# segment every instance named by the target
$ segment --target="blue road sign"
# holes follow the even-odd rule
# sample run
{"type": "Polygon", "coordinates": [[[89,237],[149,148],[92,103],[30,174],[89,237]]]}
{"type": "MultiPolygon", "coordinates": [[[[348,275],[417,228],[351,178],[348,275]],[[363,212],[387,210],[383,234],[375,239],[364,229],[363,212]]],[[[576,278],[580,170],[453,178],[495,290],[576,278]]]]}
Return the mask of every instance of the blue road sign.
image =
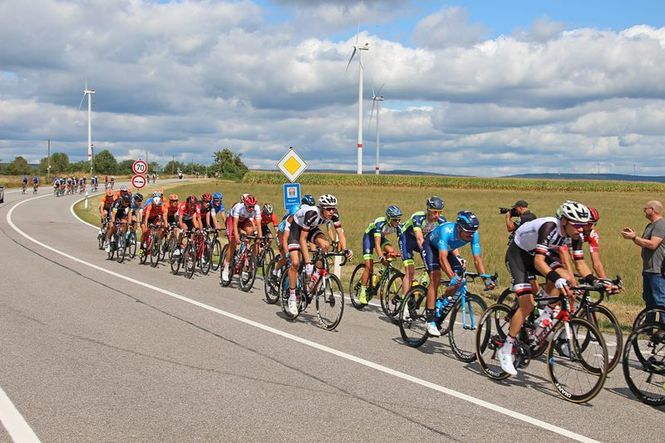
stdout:
{"type": "Polygon", "coordinates": [[[283,197],[284,209],[287,210],[294,205],[300,205],[301,195],[301,188],[299,183],[285,183],[283,186],[283,197]]]}

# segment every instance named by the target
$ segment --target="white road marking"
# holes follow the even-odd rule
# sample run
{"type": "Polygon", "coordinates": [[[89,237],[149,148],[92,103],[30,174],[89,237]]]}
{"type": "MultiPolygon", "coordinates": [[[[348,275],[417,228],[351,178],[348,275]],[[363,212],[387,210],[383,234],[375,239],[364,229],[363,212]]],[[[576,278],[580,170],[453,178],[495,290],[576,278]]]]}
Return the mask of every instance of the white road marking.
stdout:
{"type": "Polygon", "coordinates": [[[14,442],[20,443],[39,442],[39,439],[30,426],[11,401],[2,388],[0,388],[0,421],[14,442]]]}
{"type": "Polygon", "coordinates": [[[359,364],[378,371],[470,403],[512,418],[577,441],[590,443],[596,440],[526,415],[428,381],[410,375],[359,357],[277,329],[186,297],[168,290],[122,275],[83,260],[45,244],[35,239],[24,232],[13,223],[12,216],[15,209],[21,205],[42,197],[37,197],[18,202],[9,210],[6,216],[7,223],[19,234],[28,240],[44,248],[78,263],[115,277],[163,294],[192,305],[237,321],[264,331],[318,350],[359,364]]]}

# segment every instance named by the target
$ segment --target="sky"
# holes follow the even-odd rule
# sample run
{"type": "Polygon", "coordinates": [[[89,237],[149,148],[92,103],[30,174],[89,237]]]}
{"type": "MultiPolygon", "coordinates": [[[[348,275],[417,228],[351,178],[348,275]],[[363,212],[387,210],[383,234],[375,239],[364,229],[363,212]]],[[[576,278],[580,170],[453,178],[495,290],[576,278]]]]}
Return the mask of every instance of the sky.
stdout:
{"type": "Polygon", "coordinates": [[[306,0],[174,1],[138,0],[0,0],[0,159],[5,162],[21,155],[34,164],[46,155],[48,138],[53,152],[66,152],[72,161],[87,159],[87,105],[81,103],[85,82],[96,91],[93,97],[92,136],[96,152],[107,148],[120,160],[146,157],[164,164],[172,159],[209,164],[215,151],[228,147],[240,154],[250,168],[272,169],[292,145],[311,168],[356,170],[358,119],[358,56],[346,67],[355,44],[370,46],[363,54],[364,81],[363,170],[373,174],[376,160],[376,111],[372,111],[372,88],[384,97],[379,110],[380,170],[408,169],[446,174],[497,176],[525,173],[607,173],[663,175],[665,156],[665,3],[650,1],[452,1],[408,0],[322,1],[306,0]]]}

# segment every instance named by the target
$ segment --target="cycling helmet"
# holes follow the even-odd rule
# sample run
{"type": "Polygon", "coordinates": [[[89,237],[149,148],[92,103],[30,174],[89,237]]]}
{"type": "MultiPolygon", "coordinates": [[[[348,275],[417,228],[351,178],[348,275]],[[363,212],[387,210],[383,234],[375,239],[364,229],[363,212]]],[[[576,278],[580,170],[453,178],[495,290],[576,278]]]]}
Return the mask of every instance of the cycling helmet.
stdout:
{"type": "Polygon", "coordinates": [[[130,195],[126,194],[121,197],[121,201],[124,205],[128,205],[131,203],[131,199],[130,195]]]}
{"type": "Polygon", "coordinates": [[[335,196],[331,194],[324,194],[319,197],[319,204],[323,207],[333,207],[337,206],[337,200],[335,196]]]}
{"type": "Polygon", "coordinates": [[[189,205],[195,205],[197,202],[197,197],[193,195],[191,195],[187,198],[186,203],[189,205]]]}
{"type": "Polygon", "coordinates": [[[584,205],[578,202],[569,200],[563,203],[558,209],[556,213],[556,217],[560,219],[564,217],[570,221],[576,223],[588,223],[590,220],[590,213],[588,208],[584,205]]]}
{"type": "Polygon", "coordinates": [[[134,194],[134,200],[142,201],[143,199],[143,195],[140,193],[138,192],[134,194]]]}
{"type": "Polygon", "coordinates": [[[263,213],[268,215],[272,215],[274,210],[272,205],[268,203],[265,203],[263,207],[263,213]]]}
{"type": "Polygon", "coordinates": [[[439,211],[443,210],[444,206],[444,202],[440,197],[436,196],[432,196],[426,201],[426,205],[428,210],[434,210],[439,211]]]}
{"type": "Polygon", "coordinates": [[[128,189],[126,185],[121,185],[119,189],[121,193],[122,192],[128,192],[128,189]]]}
{"type": "Polygon", "coordinates": [[[479,226],[479,220],[473,212],[469,211],[460,211],[457,215],[456,224],[463,230],[469,232],[474,232],[478,230],[479,226]]]}
{"type": "Polygon", "coordinates": [[[588,207],[588,209],[590,213],[590,223],[597,223],[599,220],[599,214],[596,208],[592,207],[588,207]]]}
{"type": "Polygon", "coordinates": [[[254,206],[257,204],[257,200],[253,195],[249,194],[244,194],[242,200],[243,204],[247,207],[249,208],[254,206]]]}
{"type": "Polygon", "coordinates": [[[201,196],[201,200],[204,202],[209,202],[212,200],[212,196],[210,193],[206,192],[201,196]]]}
{"type": "Polygon", "coordinates": [[[212,196],[213,199],[216,200],[222,200],[223,198],[223,197],[222,193],[218,192],[215,192],[212,196]]]}
{"type": "Polygon", "coordinates": [[[311,194],[305,194],[302,196],[301,203],[302,204],[303,204],[311,206],[315,206],[316,204],[316,202],[314,198],[311,194]]]}
{"type": "Polygon", "coordinates": [[[152,202],[155,206],[160,206],[162,204],[162,200],[161,197],[157,196],[155,197],[153,197],[152,202]]]}
{"type": "Polygon", "coordinates": [[[401,218],[402,214],[402,212],[400,208],[394,205],[392,205],[387,208],[386,213],[386,217],[390,219],[397,219],[401,218]]]}
{"type": "Polygon", "coordinates": [[[154,193],[153,191],[153,197],[159,197],[161,198],[163,194],[159,191],[155,191],[154,193]]]}
{"type": "Polygon", "coordinates": [[[175,201],[176,203],[179,199],[179,198],[177,194],[172,194],[169,196],[169,200],[171,201],[175,201]]]}

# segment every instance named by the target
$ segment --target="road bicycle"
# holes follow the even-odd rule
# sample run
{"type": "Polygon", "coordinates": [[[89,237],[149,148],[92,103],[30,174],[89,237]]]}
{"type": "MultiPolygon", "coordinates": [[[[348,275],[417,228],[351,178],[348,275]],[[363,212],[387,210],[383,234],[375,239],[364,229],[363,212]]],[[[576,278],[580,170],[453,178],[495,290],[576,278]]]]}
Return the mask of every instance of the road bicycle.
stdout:
{"type": "Polygon", "coordinates": [[[162,243],[161,238],[162,236],[160,232],[161,228],[161,224],[155,224],[151,223],[149,226],[149,235],[146,237],[145,244],[141,245],[140,260],[141,264],[145,264],[149,256],[151,267],[156,267],[160,260],[162,253],[162,243]]]}
{"type": "Polygon", "coordinates": [[[118,263],[123,263],[126,257],[128,240],[127,235],[127,228],[128,222],[124,221],[116,221],[114,231],[111,237],[111,240],[107,254],[109,260],[112,260],[115,253],[115,258],[118,263]]]}
{"type": "Polygon", "coordinates": [[[220,267],[223,262],[222,247],[221,243],[219,239],[219,234],[223,228],[218,229],[209,229],[207,239],[207,241],[211,250],[211,270],[214,272],[218,271],[220,267]]]}
{"type": "MultiPolygon", "coordinates": [[[[239,279],[239,288],[245,292],[249,292],[253,286],[256,276],[256,265],[254,241],[257,237],[253,235],[250,236],[242,234],[228,269],[228,279],[224,279],[223,270],[223,266],[220,267],[220,282],[222,286],[227,287],[229,286],[234,275],[238,275],[239,279]]],[[[222,257],[226,257],[229,245],[227,243],[222,250],[222,257]]]]}
{"type": "MultiPolygon", "coordinates": [[[[615,280],[600,282],[596,285],[580,284],[575,288],[575,302],[573,316],[585,319],[592,323],[603,336],[608,350],[608,373],[615,369],[620,360],[623,347],[623,335],[620,324],[615,314],[607,307],[602,304],[606,296],[609,300],[610,295],[619,292],[623,289],[623,284],[621,279],[618,275],[615,280]],[[610,283],[613,289],[610,293],[604,283],[610,283]],[[598,294],[597,298],[592,297],[592,294],[598,294]]],[[[512,289],[507,289],[497,298],[497,303],[508,305],[516,302],[512,289]]],[[[539,299],[535,299],[533,317],[538,318],[540,311],[540,305],[545,306],[539,299]]],[[[545,350],[547,344],[543,344],[540,348],[532,350],[532,358],[538,358],[545,350]]]]}
{"type": "Polygon", "coordinates": [[[344,296],[342,283],[337,276],[329,272],[329,263],[327,259],[337,256],[345,256],[345,252],[326,252],[317,247],[312,256],[312,263],[320,263],[323,268],[317,268],[312,277],[308,277],[305,271],[305,267],[301,266],[296,282],[296,296],[298,300],[298,314],[292,315],[288,308],[288,302],[290,295],[290,287],[288,267],[290,263],[284,267],[279,288],[280,299],[282,310],[287,319],[293,321],[315,300],[317,315],[320,325],[327,330],[334,330],[341,321],[344,309],[344,296]]]}
{"type": "MultiPolygon", "coordinates": [[[[580,403],[587,402],[594,398],[603,387],[608,371],[608,353],[603,336],[593,324],[586,319],[572,316],[570,296],[563,295],[539,298],[540,303],[560,303],[561,309],[548,325],[536,325],[536,318],[533,312],[523,324],[513,345],[514,367],[524,369],[545,348],[547,367],[551,382],[560,396],[569,402],[580,403]]],[[[510,375],[502,370],[497,354],[506,341],[511,319],[518,309],[517,302],[510,306],[498,303],[489,307],[480,319],[476,333],[476,355],[482,371],[490,378],[501,381],[510,375]]],[[[584,287],[570,289],[585,291],[584,287]]]]}
{"type": "Polygon", "coordinates": [[[665,323],[665,306],[657,306],[652,308],[645,308],[640,311],[633,322],[632,329],[634,331],[636,330],[648,321],[650,323],[657,323],[655,322],[665,323]]]}
{"type": "MultiPolygon", "coordinates": [[[[405,274],[394,266],[395,257],[390,257],[382,261],[374,261],[372,272],[368,278],[366,290],[366,297],[368,304],[374,296],[379,296],[384,313],[391,318],[390,301],[397,295],[401,287],[401,279],[405,274]],[[393,278],[399,276],[400,280],[393,278]],[[392,286],[388,283],[392,281],[392,286]]],[[[349,297],[352,304],[356,309],[362,310],[367,306],[360,303],[359,298],[361,287],[361,277],[366,267],[364,263],[360,263],[353,271],[349,283],[349,297]]]]}
{"type": "Polygon", "coordinates": [[[178,273],[182,266],[184,269],[184,274],[187,279],[192,277],[196,267],[196,253],[194,243],[190,238],[191,231],[181,231],[172,249],[169,250],[169,259],[171,271],[174,275],[178,273]]]}
{"type": "MultiPolygon", "coordinates": [[[[496,284],[497,274],[493,275],[480,274],[464,271],[460,279],[460,285],[452,293],[448,286],[450,281],[442,281],[439,287],[442,291],[435,302],[436,312],[434,321],[442,335],[448,335],[450,347],[458,359],[465,362],[471,362],[476,359],[474,343],[474,336],[480,319],[487,306],[484,300],[478,295],[469,292],[467,283],[479,277],[489,278],[496,284]]],[[[427,287],[420,285],[412,287],[401,302],[398,313],[398,324],[402,338],[407,345],[413,347],[420,347],[428,340],[426,307],[427,287]]]]}
{"type": "Polygon", "coordinates": [[[665,324],[658,322],[645,322],[640,324],[638,328],[631,333],[626,342],[622,357],[622,365],[625,380],[632,393],[643,403],[653,406],[665,406],[665,324]]]}
{"type": "Polygon", "coordinates": [[[99,250],[103,250],[105,245],[107,228],[108,228],[109,218],[102,218],[101,220],[101,224],[100,229],[97,236],[98,244],[98,248],[99,250]]]}

